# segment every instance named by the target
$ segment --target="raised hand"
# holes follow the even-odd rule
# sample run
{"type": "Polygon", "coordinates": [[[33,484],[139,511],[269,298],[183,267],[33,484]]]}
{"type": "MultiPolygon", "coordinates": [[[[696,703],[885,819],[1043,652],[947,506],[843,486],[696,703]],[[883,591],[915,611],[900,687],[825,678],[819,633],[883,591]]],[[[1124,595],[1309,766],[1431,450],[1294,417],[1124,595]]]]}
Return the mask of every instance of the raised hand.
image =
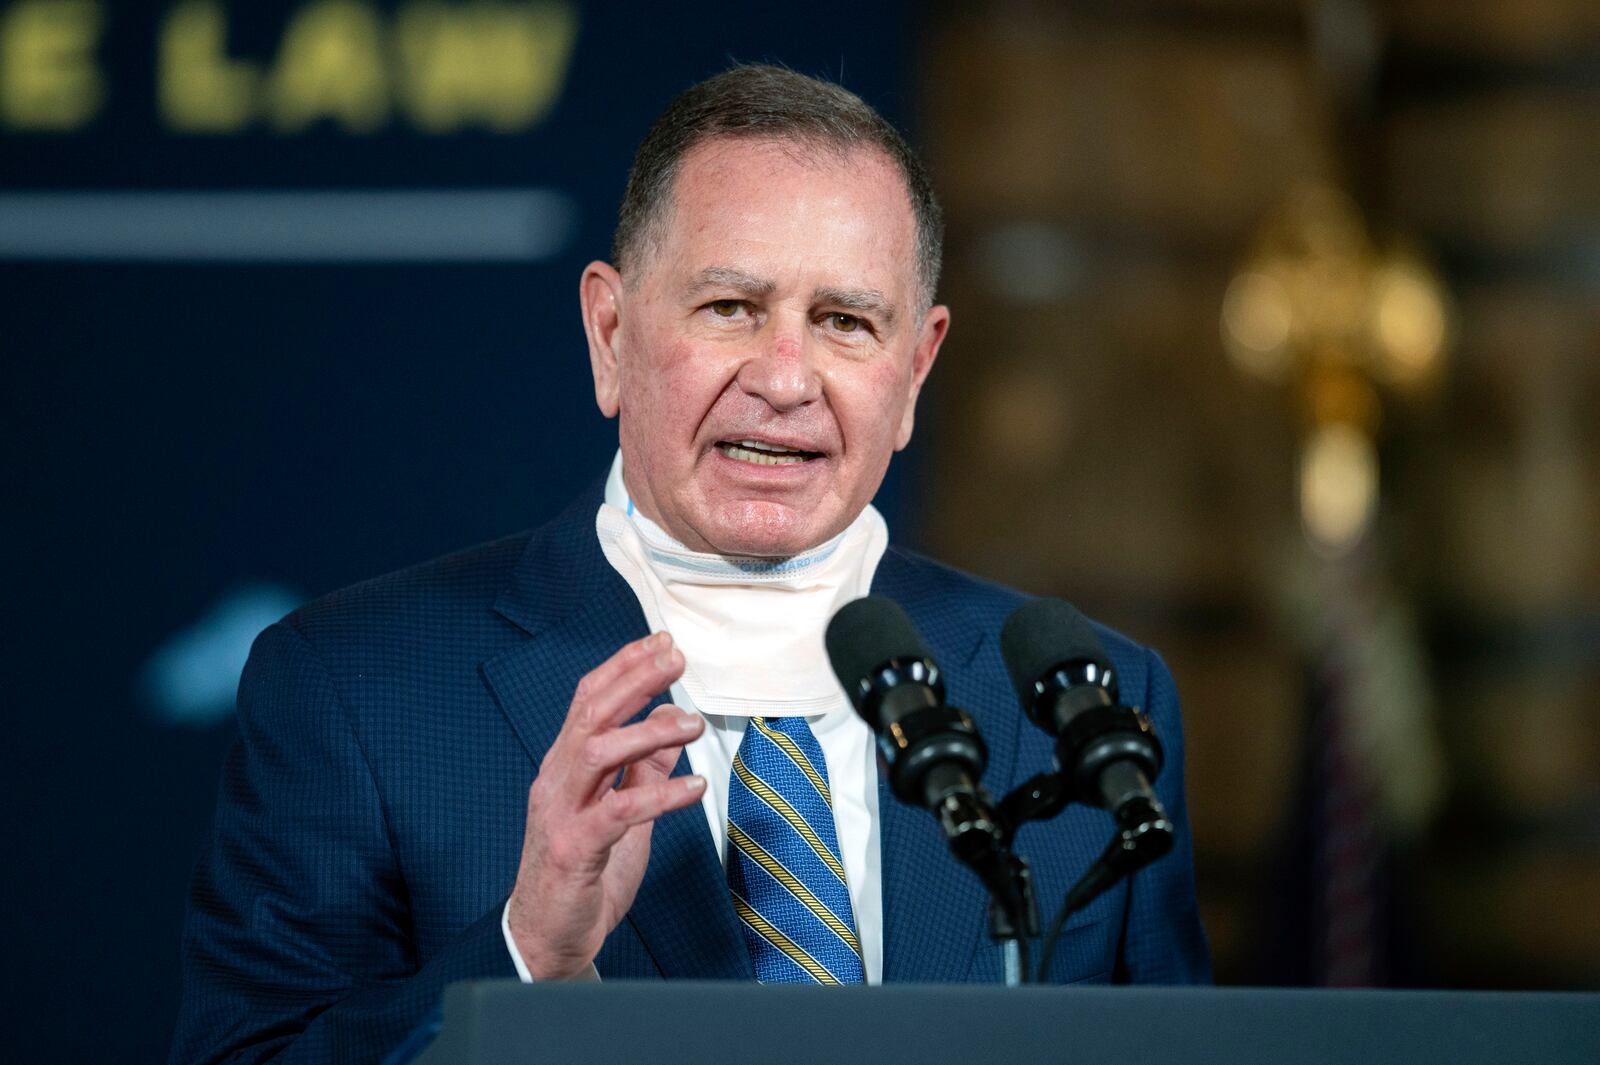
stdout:
{"type": "Polygon", "coordinates": [[[508,923],[519,952],[535,979],[557,979],[578,975],[591,964],[605,938],[630,908],[648,862],[651,828],[656,817],[698,802],[707,784],[701,776],[670,777],[684,744],[701,734],[704,719],[666,703],[635,724],[623,724],[683,673],[684,657],[662,631],[625,646],[580,680],[561,731],[548,751],[530,788],[521,863],[508,908],[508,923]]]}

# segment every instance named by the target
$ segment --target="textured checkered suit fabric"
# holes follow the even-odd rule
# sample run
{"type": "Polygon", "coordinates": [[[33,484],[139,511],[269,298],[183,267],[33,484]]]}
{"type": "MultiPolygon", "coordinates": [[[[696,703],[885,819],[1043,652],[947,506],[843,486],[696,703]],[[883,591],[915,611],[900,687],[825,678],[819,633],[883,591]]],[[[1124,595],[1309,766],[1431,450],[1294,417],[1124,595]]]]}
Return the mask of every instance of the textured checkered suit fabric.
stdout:
{"type": "Polygon", "coordinates": [[[864,980],[860,945],[837,836],[825,762],[818,742],[803,717],[755,718],[749,722],[730,772],[727,817],[727,873],[730,891],[758,979],[763,982],[858,984],[864,980]]]}
{"type": "MultiPolygon", "coordinates": [[[[212,834],[193,880],[182,950],[183,995],[172,1061],[376,1062],[433,1008],[447,982],[515,976],[498,924],[518,866],[529,782],[560,727],[577,680],[648,626],[632,593],[605,561],[593,531],[602,486],[598,484],[547,527],[352,587],[300,609],[259,637],[239,689],[239,741],[223,770],[212,834]]],[[[1172,681],[1155,655],[1102,628],[1125,695],[1148,709],[1169,757],[1157,790],[1180,829],[1178,850],[1074,917],[1058,949],[1053,979],[1177,983],[1207,979],[1209,961],[1196,913],[1182,784],[1182,738],[1172,681]]],[[[657,820],[644,882],[627,916],[606,941],[596,962],[603,978],[753,979],[755,975],[704,815],[697,805],[657,820]]],[[[991,750],[987,786],[1001,793],[1050,763],[1050,739],[1021,719],[995,637],[1020,595],[891,547],[872,587],[904,605],[946,671],[952,700],[974,715],[991,750]]],[[[934,819],[895,800],[879,778],[885,981],[999,981],[1003,961],[986,936],[982,887],[950,859],[934,819]]],[[[1042,902],[1047,909],[1105,846],[1104,812],[1079,809],[1021,831],[1017,846],[1033,862],[1042,902]]]]}

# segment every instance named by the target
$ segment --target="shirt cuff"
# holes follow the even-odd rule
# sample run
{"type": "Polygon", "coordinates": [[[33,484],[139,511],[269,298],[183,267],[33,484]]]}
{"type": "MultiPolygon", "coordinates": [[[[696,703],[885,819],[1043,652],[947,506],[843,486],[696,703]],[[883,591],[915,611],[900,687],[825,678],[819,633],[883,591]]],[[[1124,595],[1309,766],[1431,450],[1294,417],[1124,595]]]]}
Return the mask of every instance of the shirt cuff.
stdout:
{"type": "MultiPolygon", "coordinates": [[[[534,983],[535,979],[529,970],[517,947],[509,927],[509,899],[502,912],[501,927],[505,944],[519,978],[524,983],[534,983]]],[[[568,982],[598,982],[600,978],[596,966],[592,962],[586,970],[568,978],[568,982]]]]}

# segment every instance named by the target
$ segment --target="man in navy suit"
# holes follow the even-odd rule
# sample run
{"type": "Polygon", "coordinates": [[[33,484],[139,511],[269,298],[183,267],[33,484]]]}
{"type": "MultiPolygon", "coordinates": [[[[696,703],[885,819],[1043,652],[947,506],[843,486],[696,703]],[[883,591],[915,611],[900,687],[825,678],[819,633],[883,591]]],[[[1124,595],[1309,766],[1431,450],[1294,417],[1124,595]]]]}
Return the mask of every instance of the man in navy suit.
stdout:
{"type": "MultiPolygon", "coordinates": [[[[842,89],[771,67],[741,67],[693,88],[669,107],[639,150],[622,209],[613,260],[588,265],[579,288],[599,409],[619,421],[620,452],[609,478],[546,527],[335,593],[262,633],[239,689],[241,739],[225,769],[213,839],[196,874],[184,944],[185,996],[172,1060],[379,1060],[458,979],[754,978],[748,922],[736,917],[724,872],[729,758],[762,715],[806,717],[827,763],[864,981],[998,981],[1001,953],[987,940],[983,888],[948,856],[935,819],[895,801],[872,765],[870,742],[820,658],[820,626],[836,605],[870,589],[904,605],[950,678],[950,698],[976,719],[992,752],[985,782],[999,793],[1050,764],[1050,740],[1019,713],[997,650],[998,628],[1023,597],[890,547],[871,501],[893,453],[910,440],[916,399],[948,329],[950,311],[934,302],[942,224],[926,174],[897,132],[842,89]]],[[[1076,915],[1057,949],[1052,981],[1191,982],[1209,977],[1187,843],[1179,719],[1171,678],[1155,654],[1101,630],[1127,698],[1145,705],[1169,755],[1158,790],[1180,832],[1178,849],[1076,915]]],[[[1104,813],[1077,809],[1017,836],[1049,909],[1110,838],[1104,813]]]]}

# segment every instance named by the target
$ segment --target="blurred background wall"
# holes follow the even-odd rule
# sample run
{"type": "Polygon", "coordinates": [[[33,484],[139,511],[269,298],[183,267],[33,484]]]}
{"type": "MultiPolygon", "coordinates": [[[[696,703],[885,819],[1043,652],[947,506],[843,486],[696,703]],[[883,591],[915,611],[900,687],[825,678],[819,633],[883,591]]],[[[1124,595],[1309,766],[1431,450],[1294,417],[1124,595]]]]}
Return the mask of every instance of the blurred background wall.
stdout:
{"type": "Polygon", "coordinates": [[[1587,0],[1526,3],[1207,0],[1054,4],[999,0],[940,7],[921,56],[923,123],[951,221],[946,298],[959,312],[936,383],[937,425],[920,511],[933,553],[1036,592],[1063,595],[1164,651],[1185,694],[1195,838],[1206,919],[1222,981],[1494,987],[1600,987],[1600,654],[1600,8],[1587,0]]]}
{"type": "Polygon", "coordinates": [[[555,0],[0,1],[0,336],[6,608],[0,650],[11,710],[4,935],[12,1056],[36,1060],[160,1060],[176,1006],[176,947],[185,879],[207,822],[241,658],[254,632],[307,596],[545,519],[606,467],[615,431],[593,411],[574,294],[582,263],[605,252],[632,147],[670,95],[735,60],[774,60],[841,80],[912,132],[932,163],[951,225],[943,295],[956,319],[912,446],[880,499],[899,538],[982,574],[1073,601],[1166,654],[1186,700],[1189,783],[1204,913],[1224,982],[1600,988],[1600,596],[1600,313],[1600,14],[1588,0],[1488,3],[1232,0],[807,5],[804,16],[756,5],[585,4],[555,0]]]}

